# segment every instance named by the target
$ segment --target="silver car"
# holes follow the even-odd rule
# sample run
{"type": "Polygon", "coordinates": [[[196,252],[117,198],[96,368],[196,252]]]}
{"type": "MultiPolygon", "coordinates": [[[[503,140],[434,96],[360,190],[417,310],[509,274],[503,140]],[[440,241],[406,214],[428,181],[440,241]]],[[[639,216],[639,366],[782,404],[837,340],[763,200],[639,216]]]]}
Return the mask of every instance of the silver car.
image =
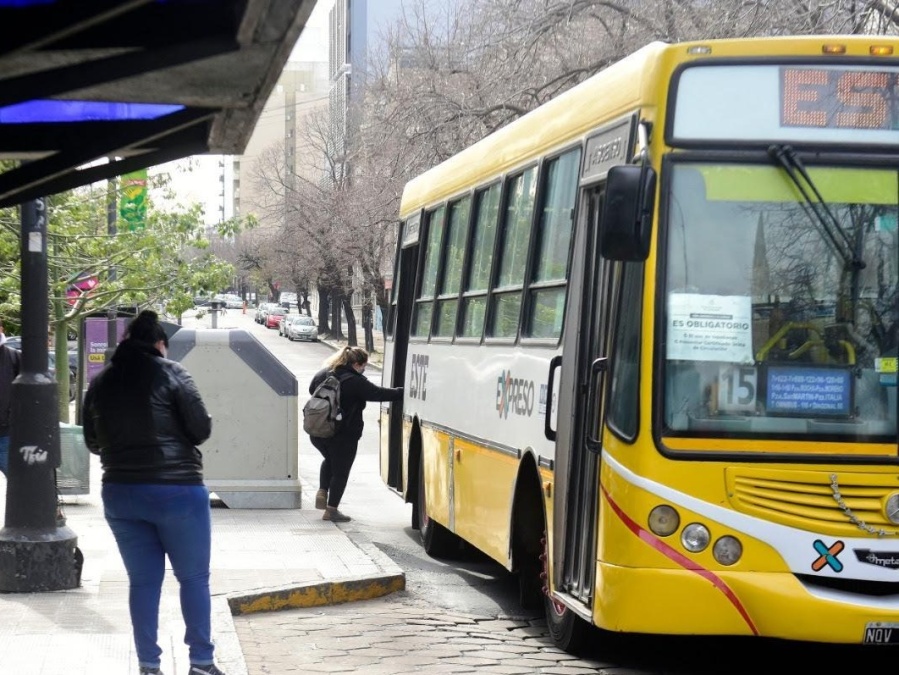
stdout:
{"type": "Polygon", "coordinates": [[[318,341],[318,332],[317,327],[313,318],[308,316],[295,316],[286,324],[287,336],[290,341],[301,340],[318,341]]]}

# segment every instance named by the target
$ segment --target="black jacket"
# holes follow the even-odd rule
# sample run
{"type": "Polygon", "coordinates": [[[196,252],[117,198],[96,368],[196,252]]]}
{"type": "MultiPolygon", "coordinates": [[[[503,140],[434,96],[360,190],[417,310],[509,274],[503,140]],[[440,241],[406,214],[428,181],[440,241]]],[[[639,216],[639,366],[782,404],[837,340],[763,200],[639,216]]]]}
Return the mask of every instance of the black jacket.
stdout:
{"type": "Polygon", "coordinates": [[[102,481],[113,483],[202,484],[202,453],[195,447],[208,439],[211,432],[211,419],[192,378],[181,364],[165,359],[152,345],[128,339],[119,344],[109,365],[91,381],[84,402],[83,432],[89,451],[100,455],[104,472],[102,481]]]}
{"type": "MultiPolygon", "coordinates": [[[[340,366],[334,371],[341,383],[340,392],[340,405],[343,418],[333,439],[339,441],[343,440],[356,441],[361,437],[364,428],[363,413],[367,401],[391,401],[400,400],[403,395],[403,388],[384,388],[376,385],[350,366],[340,366]]],[[[308,387],[311,395],[330,371],[327,367],[316,373],[308,387]]]]}
{"type": "Polygon", "coordinates": [[[18,376],[21,366],[21,355],[19,351],[4,345],[0,345],[0,436],[8,436],[10,432],[11,394],[11,386],[14,379],[18,376]]]}

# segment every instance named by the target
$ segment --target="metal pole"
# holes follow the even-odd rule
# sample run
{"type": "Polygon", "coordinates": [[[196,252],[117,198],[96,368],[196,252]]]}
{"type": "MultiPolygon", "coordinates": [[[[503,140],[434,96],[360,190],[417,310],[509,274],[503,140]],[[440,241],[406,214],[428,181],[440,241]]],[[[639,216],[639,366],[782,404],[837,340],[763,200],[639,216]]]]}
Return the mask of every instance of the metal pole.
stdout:
{"type": "MultiPolygon", "coordinates": [[[[117,202],[116,187],[113,179],[109,179],[107,186],[107,231],[110,238],[117,235],[117,202]]],[[[107,346],[104,355],[104,364],[110,363],[117,344],[117,311],[115,306],[110,306],[107,311],[107,346]]],[[[116,281],[116,271],[115,266],[111,265],[108,271],[108,279],[111,285],[116,281]]]]}
{"type": "Polygon", "coordinates": [[[48,286],[46,201],[42,198],[25,202],[21,207],[21,277],[22,361],[21,372],[12,385],[9,479],[7,484],[5,526],[0,532],[0,592],[32,592],[70,589],[79,586],[80,574],[76,560],[77,538],[72,530],[57,520],[57,500],[55,473],[61,462],[59,426],[58,391],[55,380],[48,373],[48,286]]]}

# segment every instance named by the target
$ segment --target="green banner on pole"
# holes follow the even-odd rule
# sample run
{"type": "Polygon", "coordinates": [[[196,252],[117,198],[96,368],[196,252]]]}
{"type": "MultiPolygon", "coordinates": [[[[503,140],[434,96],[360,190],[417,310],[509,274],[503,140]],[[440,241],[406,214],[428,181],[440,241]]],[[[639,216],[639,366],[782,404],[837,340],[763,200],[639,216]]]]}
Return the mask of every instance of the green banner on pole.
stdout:
{"type": "Polygon", "coordinates": [[[126,224],[129,231],[145,228],[147,209],[147,169],[137,171],[121,176],[122,189],[119,210],[120,219],[126,224]]]}

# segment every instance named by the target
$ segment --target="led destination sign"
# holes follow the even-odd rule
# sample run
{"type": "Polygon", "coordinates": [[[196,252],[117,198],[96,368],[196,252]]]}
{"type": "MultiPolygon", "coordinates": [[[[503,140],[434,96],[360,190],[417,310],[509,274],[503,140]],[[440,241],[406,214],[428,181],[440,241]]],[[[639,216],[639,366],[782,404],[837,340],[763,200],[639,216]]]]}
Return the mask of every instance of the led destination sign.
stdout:
{"type": "Polygon", "coordinates": [[[899,108],[896,73],[883,71],[784,67],[781,71],[781,123],[786,126],[853,129],[897,129],[897,120],[899,108]]]}
{"type": "Polygon", "coordinates": [[[899,146],[899,67],[885,66],[782,64],[702,65],[689,66],[679,73],[675,82],[672,118],[666,139],[674,146],[702,142],[770,144],[775,143],[830,143],[878,146],[899,146]]]}

